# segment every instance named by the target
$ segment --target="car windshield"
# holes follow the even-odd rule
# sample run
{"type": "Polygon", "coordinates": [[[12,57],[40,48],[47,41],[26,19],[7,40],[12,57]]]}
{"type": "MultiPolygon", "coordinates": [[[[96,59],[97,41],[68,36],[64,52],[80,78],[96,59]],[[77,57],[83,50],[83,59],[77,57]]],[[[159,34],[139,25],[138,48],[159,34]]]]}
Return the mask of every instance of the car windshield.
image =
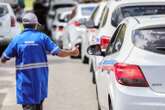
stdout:
{"type": "Polygon", "coordinates": [[[90,16],[96,7],[95,6],[92,6],[88,7],[82,7],[81,10],[81,14],[84,16],[90,16]]]}
{"type": "Polygon", "coordinates": [[[112,16],[112,25],[114,25],[116,27],[124,18],[132,16],[139,16],[148,15],[152,15],[165,14],[165,5],[153,5],[147,6],[149,5],[145,6],[146,5],[142,6],[125,6],[118,9],[114,11],[113,15],[112,16]]]}
{"type": "Polygon", "coordinates": [[[0,5],[0,17],[1,17],[7,14],[8,12],[8,10],[6,6],[4,5],[0,5]]]}
{"type": "Polygon", "coordinates": [[[139,29],[133,32],[133,36],[132,39],[135,46],[142,49],[150,51],[157,53],[160,53],[165,54],[165,27],[158,27],[160,28],[155,28],[143,29],[139,29]]]}
{"type": "Polygon", "coordinates": [[[65,15],[59,14],[57,15],[57,19],[60,23],[61,22],[65,23],[69,21],[68,20],[66,16],[68,15],[63,16],[65,15]]]}

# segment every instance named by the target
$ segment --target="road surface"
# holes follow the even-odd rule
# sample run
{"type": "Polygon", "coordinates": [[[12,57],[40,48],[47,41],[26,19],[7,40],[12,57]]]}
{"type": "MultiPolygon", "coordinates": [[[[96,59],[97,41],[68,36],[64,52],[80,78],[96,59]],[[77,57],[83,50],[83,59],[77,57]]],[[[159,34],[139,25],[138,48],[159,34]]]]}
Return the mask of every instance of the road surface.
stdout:
{"type": "MultiPolygon", "coordinates": [[[[44,109],[47,110],[97,110],[97,102],[96,98],[95,87],[92,83],[91,81],[92,77],[91,73],[89,73],[88,65],[83,65],[80,61],[76,59],[64,58],[64,59],[56,57],[48,56],[49,62],[49,94],[48,99],[45,100],[44,105],[44,109]]],[[[15,93],[15,74],[14,60],[12,60],[5,65],[0,64],[0,106],[1,110],[21,110],[21,106],[20,106],[16,104],[15,93]]]]}

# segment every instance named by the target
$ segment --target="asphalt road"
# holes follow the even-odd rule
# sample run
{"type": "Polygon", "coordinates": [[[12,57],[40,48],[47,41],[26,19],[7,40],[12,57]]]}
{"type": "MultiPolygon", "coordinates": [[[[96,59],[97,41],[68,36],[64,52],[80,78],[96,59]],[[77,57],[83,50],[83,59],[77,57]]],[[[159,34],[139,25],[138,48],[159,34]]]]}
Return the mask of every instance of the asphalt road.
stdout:
{"type": "MultiPolygon", "coordinates": [[[[44,105],[44,110],[97,110],[97,103],[96,99],[95,86],[91,83],[92,76],[89,72],[88,65],[86,65],[82,64],[80,60],[75,59],[65,58],[64,59],[55,57],[49,56],[49,94],[48,99],[45,100],[44,105]]],[[[0,110],[21,110],[21,106],[20,106],[16,104],[15,93],[15,73],[14,60],[11,60],[11,61],[4,65],[0,64],[0,110]]]]}

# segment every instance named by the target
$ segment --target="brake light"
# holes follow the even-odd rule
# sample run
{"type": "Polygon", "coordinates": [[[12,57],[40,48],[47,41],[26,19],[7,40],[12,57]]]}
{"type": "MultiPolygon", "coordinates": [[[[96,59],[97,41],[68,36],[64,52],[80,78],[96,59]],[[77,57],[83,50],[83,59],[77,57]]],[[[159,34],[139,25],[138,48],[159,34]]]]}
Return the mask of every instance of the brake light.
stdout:
{"type": "Polygon", "coordinates": [[[119,63],[117,64],[115,64],[114,69],[114,73],[115,71],[116,78],[118,82],[119,83],[126,86],[141,87],[147,87],[149,86],[148,83],[145,78],[139,66],[135,65],[130,65],[119,63]]]}
{"type": "Polygon", "coordinates": [[[12,15],[11,18],[11,27],[15,27],[16,25],[16,21],[14,17],[12,15]]]}
{"type": "Polygon", "coordinates": [[[77,27],[78,27],[82,24],[78,21],[75,21],[71,23],[73,25],[77,27]]]}
{"type": "Polygon", "coordinates": [[[57,26],[55,25],[53,25],[52,28],[56,31],[57,26]]]}
{"type": "Polygon", "coordinates": [[[108,46],[110,41],[110,37],[108,36],[102,36],[100,41],[101,47],[102,49],[106,49],[108,46]]]}
{"type": "Polygon", "coordinates": [[[64,27],[63,26],[59,26],[58,29],[59,31],[63,31],[64,27]]]}

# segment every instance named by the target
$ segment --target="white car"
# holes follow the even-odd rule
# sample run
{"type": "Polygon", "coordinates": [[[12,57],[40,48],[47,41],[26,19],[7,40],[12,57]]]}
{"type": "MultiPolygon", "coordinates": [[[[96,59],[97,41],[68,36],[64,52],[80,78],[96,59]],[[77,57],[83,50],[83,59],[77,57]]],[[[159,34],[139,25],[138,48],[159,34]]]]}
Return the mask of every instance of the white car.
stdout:
{"type": "MultiPolygon", "coordinates": [[[[114,1],[109,1],[109,2],[106,7],[106,11],[104,11],[105,13],[103,19],[101,20],[101,24],[99,28],[99,32],[96,38],[99,44],[100,43],[102,47],[102,49],[104,49],[105,50],[118,24],[125,18],[131,16],[137,16],[150,15],[165,14],[165,1],[163,0],[122,0],[118,1],[116,0],[112,0],[114,1]]],[[[95,74],[96,68],[96,66],[101,59],[102,61],[102,57],[93,56],[95,57],[91,57],[91,61],[90,61],[92,66],[91,67],[95,74]]],[[[93,77],[94,83],[95,81],[95,75],[94,73],[93,77]]]]}
{"type": "Polygon", "coordinates": [[[92,44],[94,41],[95,43],[95,39],[98,32],[98,30],[100,23],[102,16],[103,18],[103,14],[105,7],[105,6],[107,2],[105,0],[104,2],[100,2],[98,6],[97,6],[89,19],[90,20],[86,22],[86,29],[87,27],[85,35],[82,37],[82,42],[81,55],[81,59],[83,63],[88,63],[89,59],[89,56],[86,51],[88,46],[92,44]]]}
{"type": "Polygon", "coordinates": [[[51,35],[53,40],[62,48],[63,48],[62,39],[63,34],[65,26],[66,26],[69,20],[67,17],[68,16],[71,14],[71,10],[73,9],[69,8],[60,8],[56,11],[56,15],[53,22],[51,30],[51,35]]]}
{"type": "Polygon", "coordinates": [[[11,41],[12,37],[15,37],[18,33],[19,35],[20,31],[18,23],[16,20],[16,18],[12,8],[11,7],[8,3],[0,3],[0,46],[2,46],[2,47],[0,47],[1,48],[4,46],[7,46],[10,41],[11,41]]]}
{"type": "Polygon", "coordinates": [[[112,36],[111,41],[107,48],[106,53],[102,53],[100,45],[95,45],[88,48],[88,53],[92,55],[101,55],[104,57],[97,67],[96,79],[99,105],[101,110],[165,110],[165,79],[164,81],[165,73],[164,75],[165,67],[165,20],[165,16],[160,16],[156,16],[134,17],[126,19],[118,26],[115,32],[112,36]]]}
{"type": "Polygon", "coordinates": [[[58,0],[52,1],[54,0],[50,1],[51,6],[50,4],[50,6],[46,20],[46,22],[48,30],[52,31],[51,30],[52,28],[52,24],[54,19],[56,15],[56,11],[60,8],[70,8],[75,6],[76,2],[71,0],[60,0],[56,1],[58,0]]]}
{"type": "Polygon", "coordinates": [[[65,42],[64,45],[65,43],[64,47],[65,49],[69,49],[75,46],[79,45],[80,49],[81,47],[81,42],[82,34],[83,36],[86,30],[85,26],[81,25],[83,23],[88,20],[94,10],[98,4],[96,3],[80,3],[82,4],[77,4],[77,5],[73,11],[70,17],[71,20],[69,21],[67,26],[65,28],[65,32],[63,37],[65,38],[63,42],[65,42]]]}

